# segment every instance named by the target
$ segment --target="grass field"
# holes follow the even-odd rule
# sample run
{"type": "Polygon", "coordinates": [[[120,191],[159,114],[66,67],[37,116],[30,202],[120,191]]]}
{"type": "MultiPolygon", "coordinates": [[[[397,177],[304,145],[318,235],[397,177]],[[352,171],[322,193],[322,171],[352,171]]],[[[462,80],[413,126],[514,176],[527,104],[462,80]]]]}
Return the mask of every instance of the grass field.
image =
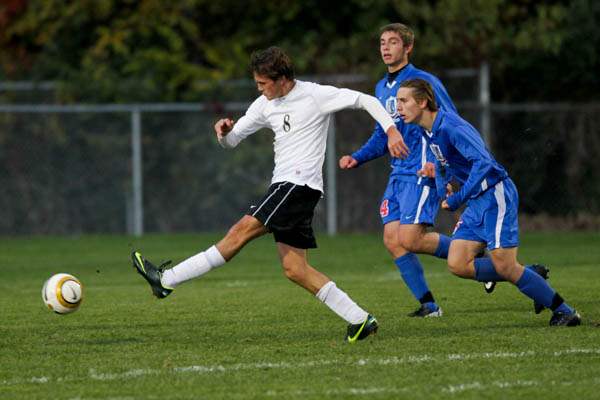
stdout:
{"type": "Polygon", "coordinates": [[[284,279],[270,236],[250,244],[232,263],[180,288],[165,301],[153,298],[148,287],[130,266],[129,255],[133,247],[140,248],[148,258],[180,260],[208,246],[218,238],[213,235],[176,235],[143,237],[89,236],[78,238],[1,239],[0,244],[0,399],[296,399],[350,398],[463,399],[500,398],[587,399],[600,398],[600,234],[539,234],[523,236],[520,260],[548,264],[551,284],[583,314],[583,326],[575,328],[549,328],[549,311],[535,316],[531,302],[508,284],[500,284],[493,295],[485,294],[481,284],[452,277],[441,262],[429,257],[422,257],[429,283],[445,313],[442,318],[419,320],[404,316],[417,307],[389,259],[378,236],[319,237],[320,248],[310,254],[310,262],[331,277],[359,303],[377,316],[381,326],[378,334],[352,346],[343,342],[346,324],[308,293],[284,279]],[[70,272],[85,284],[85,298],[80,311],[63,317],[50,312],[43,306],[39,291],[45,279],[56,272],[70,272]]]}

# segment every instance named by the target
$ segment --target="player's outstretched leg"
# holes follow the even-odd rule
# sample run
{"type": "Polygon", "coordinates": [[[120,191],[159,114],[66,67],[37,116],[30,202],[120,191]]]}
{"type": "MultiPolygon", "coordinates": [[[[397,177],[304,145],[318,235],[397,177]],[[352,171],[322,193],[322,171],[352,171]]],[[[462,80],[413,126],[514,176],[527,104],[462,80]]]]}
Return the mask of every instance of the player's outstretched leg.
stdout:
{"type": "Polygon", "coordinates": [[[159,298],[166,298],[173,290],[173,288],[164,286],[161,281],[162,274],[165,266],[169,265],[170,261],[165,262],[158,267],[154,266],[151,262],[143,258],[140,252],[134,251],[131,256],[133,262],[133,266],[137,271],[149,284],[154,295],[159,298]]]}

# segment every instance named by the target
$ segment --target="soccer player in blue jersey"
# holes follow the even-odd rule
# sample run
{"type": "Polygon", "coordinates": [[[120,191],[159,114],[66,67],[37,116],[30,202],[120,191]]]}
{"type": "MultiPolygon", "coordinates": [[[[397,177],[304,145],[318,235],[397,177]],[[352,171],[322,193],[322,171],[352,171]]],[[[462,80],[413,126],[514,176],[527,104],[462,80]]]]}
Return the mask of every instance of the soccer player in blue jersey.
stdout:
{"type": "MultiPolygon", "coordinates": [[[[427,227],[433,224],[438,211],[440,201],[434,189],[435,183],[431,178],[417,176],[417,171],[423,168],[427,161],[433,161],[433,156],[428,149],[420,127],[416,125],[407,125],[399,118],[396,108],[396,93],[401,83],[407,79],[418,78],[425,79],[433,86],[436,100],[442,109],[456,112],[456,109],[443,85],[437,77],[415,67],[409,63],[409,56],[413,49],[414,39],[414,32],[404,24],[394,23],[382,27],[380,31],[380,51],[382,59],[388,70],[384,78],[376,84],[375,95],[391,115],[410,150],[410,154],[406,159],[392,158],[392,170],[387,187],[380,205],[380,214],[384,227],[383,241],[387,249],[391,254],[404,281],[414,296],[420,303],[420,308],[408,315],[414,317],[437,317],[442,315],[442,311],[429,288],[420,262],[415,253],[431,254],[441,258],[447,258],[450,237],[434,232],[428,232],[427,227]]],[[[338,162],[341,169],[355,168],[364,163],[387,154],[387,137],[381,126],[376,125],[372,136],[362,147],[351,155],[343,155],[338,162]]]]}
{"type": "Polygon", "coordinates": [[[560,326],[580,326],[581,318],[578,312],[569,306],[557,292],[538,274],[529,268],[525,268],[517,261],[518,239],[518,192],[507,172],[494,158],[485,146],[480,134],[474,127],[455,113],[438,108],[432,86],[424,79],[411,79],[402,83],[397,94],[397,110],[405,123],[418,125],[424,129],[424,136],[435,157],[435,178],[438,195],[444,199],[441,205],[446,210],[454,211],[463,204],[467,205],[454,231],[448,257],[448,265],[451,272],[462,278],[490,281],[510,281],[524,294],[553,312],[549,325],[560,326]],[[491,259],[476,259],[476,254],[487,246],[491,259]],[[462,185],[455,193],[449,184],[454,180],[462,185]]]}

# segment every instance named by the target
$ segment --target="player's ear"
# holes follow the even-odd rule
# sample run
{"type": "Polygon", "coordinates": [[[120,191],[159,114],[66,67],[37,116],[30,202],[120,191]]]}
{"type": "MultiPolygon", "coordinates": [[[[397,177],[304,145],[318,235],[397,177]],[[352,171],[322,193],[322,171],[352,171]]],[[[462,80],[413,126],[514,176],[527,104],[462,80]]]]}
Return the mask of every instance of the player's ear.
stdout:
{"type": "Polygon", "coordinates": [[[408,55],[410,55],[412,53],[413,49],[413,44],[409,44],[411,45],[405,45],[405,48],[408,55]]]}

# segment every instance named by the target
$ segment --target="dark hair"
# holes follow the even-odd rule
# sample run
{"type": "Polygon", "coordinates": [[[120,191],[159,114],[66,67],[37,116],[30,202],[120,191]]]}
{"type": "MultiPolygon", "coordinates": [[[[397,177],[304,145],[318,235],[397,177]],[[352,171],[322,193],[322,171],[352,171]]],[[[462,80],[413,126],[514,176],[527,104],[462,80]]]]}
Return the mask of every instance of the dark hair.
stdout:
{"type": "Polygon", "coordinates": [[[403,82],[399,87],[404,87],[412,89],[412,93],[415,100],[419,103],[426,99],[427,105],[428,110],[433,111],[437,111],[438,107],[433,91],[432,86],[426,81],[422,79],[410,79],[403,82]]]}
{"type": "Polygon", "coordinates": [[[414,43],[414,33],[410,27],[401,23],[391,23],[380,28],[380,36],[386,32],[394,32],[398,34],[402,40],[404,47],[408,47],[414,43]]]}
{"type": "Polygon", "coordinates": [[[293,65],[288,55],[280,48],[273,46],[263,50],[258,50],[252,53],[250,62],[252,72],[270,78],[268,79],[276,80],[283,77],[293,81],[295,73],[293,65]]]}

